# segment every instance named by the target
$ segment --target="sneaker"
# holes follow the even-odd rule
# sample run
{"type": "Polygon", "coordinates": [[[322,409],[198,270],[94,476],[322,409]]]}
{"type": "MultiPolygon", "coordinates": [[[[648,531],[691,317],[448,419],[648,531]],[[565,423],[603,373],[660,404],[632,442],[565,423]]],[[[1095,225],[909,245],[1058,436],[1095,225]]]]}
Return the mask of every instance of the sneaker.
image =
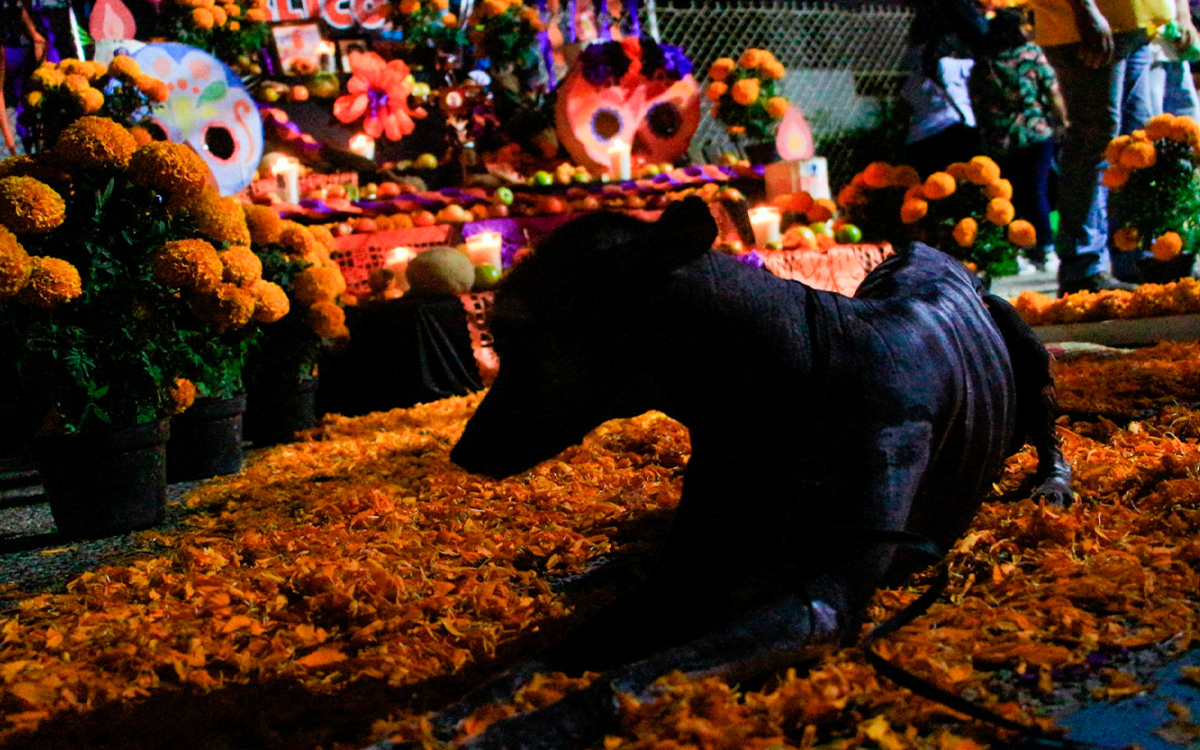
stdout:
{"type": "Polygon", "coordinates": [[[1058,294],[1059,297],[1082,291],[1096,292],[1114,290],[1134,291],[1138,288],[1138,284],[1122,281],[1117,279],[1107,272],[1098,272],[1076,281],[1060,283],[1058,294]]]}

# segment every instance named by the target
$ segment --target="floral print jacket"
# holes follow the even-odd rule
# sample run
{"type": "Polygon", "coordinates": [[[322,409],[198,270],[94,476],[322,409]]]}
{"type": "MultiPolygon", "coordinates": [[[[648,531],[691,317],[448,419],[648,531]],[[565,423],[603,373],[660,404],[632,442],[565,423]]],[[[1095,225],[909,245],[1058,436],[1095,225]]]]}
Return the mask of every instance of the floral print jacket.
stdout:
{"type": "Polygon", "coordinates": [[[1064,126],[1057,80],[1053,70],[1040,47],[1031,42],[1020,46],[978,58],[969,78],[969,88],[972,104],[986,149],[991,155],[1005,155],[1055,136],[1064,126]]]}

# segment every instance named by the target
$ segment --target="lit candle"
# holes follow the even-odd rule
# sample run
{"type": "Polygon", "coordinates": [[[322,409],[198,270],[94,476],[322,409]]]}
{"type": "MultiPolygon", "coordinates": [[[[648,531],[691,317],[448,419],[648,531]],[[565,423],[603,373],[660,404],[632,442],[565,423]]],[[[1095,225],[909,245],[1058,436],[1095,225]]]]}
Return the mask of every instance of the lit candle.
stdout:
{"type": "Polygon", "coordinates": [[[285,157],[277,160],[272,169],[277,178],[282,184],[285,200],[290,203],[298,203],[300,199],[299,180],[300,166],[297,160],[285,157]]]}
{"type": "Polygon", "coordinates": [[[619,139],[614,139],[608,149],[610,160],[610,168],[613,178],[621,180],[628,180],[632,178],[631,157],[631,148],[630,144],[619,139]]]}
{"type": "Polygon", "coordinates": [[[322,71],[332,73],[336,72],[336,68],[334,60],[334,53],[335,49],[333,43],[326,40],[324,40],[317,45],[316,50],[318,55],[319,67],[322,71]]]}
{"type": "Polygon", "coordinates": [[[403,291],[407,291],[409,287],[406,275],[406,270],[409,262],[417,255],[412,248],[401,246],[390,249],[385,257],[384,268],[391,271],[394,276],[393,286],[403,291]]]}
{"type": "Polygon", "coordinates": [[[375,139],[364,133],[360,133],[352,137],[349,141],[349,150],[354,153],[368,160],[374,161],[376,144],[375,139]]]}
{"type": "Polygon", "coordinates": [[[760,247],[764,247],[770,244],[779,243],[781,239],[780,225],[781,217],[779,209],[773,206],[759,206],[749,210],[749,218],[755,239],[755,244],[760,247]]]}
{"type": "Polygon", "coordinates": [[[501,269],[502,236],[497,232],[488,231],[476,233],[465,238],[467,254],[474,266],[490,265],[497,269],[501,269]]]}

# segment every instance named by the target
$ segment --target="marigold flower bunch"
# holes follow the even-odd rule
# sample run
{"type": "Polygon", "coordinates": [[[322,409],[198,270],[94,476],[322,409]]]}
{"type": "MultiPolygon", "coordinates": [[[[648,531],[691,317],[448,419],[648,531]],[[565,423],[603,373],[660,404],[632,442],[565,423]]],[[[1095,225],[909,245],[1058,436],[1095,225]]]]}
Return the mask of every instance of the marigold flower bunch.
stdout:
{"type": "Polygon", "coordinates": [[[476,58],[487,58],[495,71],[515,73],[519,78],[526,78],[539,69],[540,61],[538,52],[537,35],[545,27],[536,7],[525,6],[521,0],[484,0],[476,4],[468,20],[468,39],[474,46],[476,58]]]}
{"type": "Polygon", "coordinates": [[[60,133],[80,116],[94,115],[112,120],[120,126],[131,126],[149,118],[152,108],[167,101],[170,92],[165,82],[144,73],[131,57],[119,55],[108,65],[93,61],[66,59],[58,63],[44,62],[30,75],[25,94],[25,106],[21,113],[21,123],[29,131],[33,152],[44,150],[55,144],[60,133]]]}
{"type": "Polygon", "coordinates": [[[241,73],[249,73],[254,64],[251,58],[267,44],[269,37],[269,15],[265,0],[170,0],[163,4],[161,12],[164,34],[173,40],[205,50],[241,73]]]}
{"type": "Polygon", "coordinates": [[[706,90],[706,96],[713,104],[711,115],[725,126],[726,132],[733,136],[744,136],[753,141],[762,141],[772,138],[778,123],[789,108],[788,102],[780,93],[780,81],[787,71],[769,50],[749,48],[736,60],[727,57],[716,60],[709,68],[710,82],[706,90]]]}
{"type": "Polygon", "coordinates": [[[327,230],[282,220],[271,210],[261,206],[245,205],[243,209],[251,235],[253,252],[260,261],[265,282],[254,290],[259,296],[260,309],[282,311],[280,323],[265,330],[252,357],[252,380],[267,386],[315,377],[319,360],[327,350],[342,344],[350,337],[342,305],[347,286],[338,264],[332,259],[333,237],[327,230]]]}
{"type": "Polygon", "coordinates": [[[448,51],[455,51],[466,44],[467,40],[464,31],[458,27],[458,17],[449,11],[449,0],[401,0],[391,6],[390,22],[393,28],[402,31],[404,41],[418,48],[442,49],[448,51]]]}
{"type": "Polygon", "coordinates": [[[1012,302],[1029,325],[1059,325],[1117,319],[1125,320],[1168,315],[1200,314],[1200,280],[1189,276],[1166,284],[1147,283],[1139,285],[1135,291],[1113,290],[1098,292],[1078,292],[1057,299],[1035,292],[1024,292],[1012,302]]]}
{"type": "Polygon", "coordinates": [[[215,194],[207,164],[186,145],[164,142],[140,143],[123,125],[107,118],[85,115],[67,124],[45,151],[0,162],[0,284],[0,363],[22,385],[22,397],[44,409],[55,429],[70,432],[153,421],[187,407],[185,381],[202,396],[226,396],[241,389],[242,362],[260,324],[280,319],[279,298],[287,295],[262,279],[262,263],[250,249],[251,233],[238,203],[215,194]]]}
{"type": "Polygon", "coordinates": [[[1121,251],[1150,251],[1153,260],[1142,261],[1142,269],[1148,280],[1186,275],[1190,270],[1200,239],[1200,177],[1196,174],[1200,161],[1200,124],[1190,118],[1167,113],[1152,118],[1144,129],[1112,139],[1104,154],[1108,164],[1102,180],[1109,189],[1113,215],[1121,224],[1113,230],[1113,244],[1121,251]]]}
{"type": "Polygon", "coordinates": [[[908,229],[900,220],[901,209],[908,191],[921,184],[921,177],[913,167],[905,165],[894,165],[884,162],[872,162],[837,193],[836,200],[846,220],[860,227],[866,239],[875,240],[899,241],[907,237],[908,229]]]}

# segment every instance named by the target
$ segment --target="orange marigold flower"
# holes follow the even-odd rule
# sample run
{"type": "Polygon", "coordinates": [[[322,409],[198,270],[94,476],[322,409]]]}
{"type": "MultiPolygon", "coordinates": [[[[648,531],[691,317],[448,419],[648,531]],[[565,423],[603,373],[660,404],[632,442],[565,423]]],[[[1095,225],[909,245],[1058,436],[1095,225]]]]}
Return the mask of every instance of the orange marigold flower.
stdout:
{"type": "Polygon", "coordinates": [[[806,212],[806,217],[808,221],[814,223],[827,221],[833,218],[837,211],[837,204],[833,201],[827,198],[822,198],[814,200],[806,212]]]}
{"type": "Polygon", "coordinates": [[[916,169],[909,165],[900,165],[893,168],[891,174],[891,180],[893,185],[906,188],[922,184],[920,176],[916,169]]]}
{"type": "Polygon", "coordinates": [[[448,27],[455,27],[458,23],[458,16],[453,13],[444,13],[440,19],[443,26],[448,27]]]}
{"type": "Polygon", "coordinates": [[[887,187],[892,184],[892,179],[893,169],[891,165],[885,162],[872,162],[860,173],[862,177],[863,182],[866,187],[877,189],[887,187]]]}
{"type": "Polygon", "coordinates": [[[32,270],[32,260],[14,234],[0,225],[0,298],[12,296],[21,290],[29,280],[32,270]]]}
{"type": "Polygon", "coordinates": [[[411,15],[420,10],[421,5],[419,0],[401,0],[399,7],[400,12],[407,15],[411,15]]]}
{"type": "Polygon", "coordinates": [[[135,141],[138,147],[154,141],[153,135],[144,127],[139,125],[135,125],[128,128],[128,131],[135,141]]]}
{"type": "Polygon", "coordinates": [[[1182,239],[1178,233],[1170,231],[1161,235],[1155,239],[1151,246],[1151,252],[1153,257],[1161,261],[1168,261],[1179,255],[1182,249],[1182,239]]]}
{"type": "MultiPolygon", "coordinates": [[[[308,226],[308,231],[316,241],[330,251],[334,250],[335,240],[331,232],[327,227],[320,225],[308,226]]],[[[397,229],[404,227],[393,227],[397,229]]]]}
{"type": "Polygon", "coordinates": [[[167,141],[154,141],[138,148],[130,160],[129,177],[134,182],[183,199],[189,196],[198,196],[208,184],[211,174],[205,161],[188,146],[167,141]]]}
{"type": "Polygon", "coordinates": [[[1106,160],[1112,165],[1118,164],[1122,152],[1125,148],[1132,140],[1129,135],[1120,135],[1111,140],[1106,147],[1104,155],[1106,160]]]}
{"type": "Polygon", "coordinates": [[[263,22],[267,20],[267,12],[263,9],[259,8],[255,8],[247,11],[246,16],[247,20],[253,22],[263,22]]]}
{"type": "Polygon", "coordinates": [[[923,184],[917,184],[906,189],[902,199],[904,201],[912,199],[926,200],[923,184]]]}
{"type": "Polygon", "coordinates": [[[765,102],[764,107],[768,115],[773,118],[781,118],[788,111],[789,103],[785,98],[776,96],[770,98],[765,102]]]}
{"type": "Polygon", "coordinates": [[[192,311],[199,318],[212,326],[221,333],[244,327],[252,320],[257,304],[256,296],[249,290],[232,283],[221,283],[214,290],[206,292],[196,292],[189,296],[189,301],[192,311]]]}
{"type": "Polygon", "coordinates": [[[764,60],[763,51],[756,48],[750,48],[743,53],[738,62],[739,66],[745,69],[750,70],[756,69],[764,60]]]}
{"type": "Polygon", "coordinates": [[[339,271],[325,266],[312,266],[298,273],[292,280],[290,290],[297,301],[306,306],[310,306],[324,300],[330,300],[337,296],[344,287],[345,282],[339,271]]]}
{"type": "Polygon", "coordinates": [[[191,14],[192,21],[195,27],[203,30],[207,30],[213,28],[215,21],[214,15],[209,8],[205,7],[194,8],[191,14]]]}
{"type": "Polygon", "coordinates": [[[222,197],[213,190],[205,193],[189,211],[195,221],[201,236],[215,243],[227,243],[237,245],[250,245],[252,237],[239,201],[231,197],[222,197]]]}
{"type": "Polygon", "coordinates": [[[307,312],[306,319],[311,329],[319,336],[323,338],[335,338],[341,329],[345,327],[345,314],[341,307],[330,301],[320,301],[310,307],[307,312]]]}
{"type": "Polygon", "coordinates": [[[218,253],[224,268],[222,280],[226,282],[238,284],[240,286],[247,286],[260,279],[262,275],[262,261],[249,247],[236,245],[218,253]]]}
{"type": "Polygon", "coordinates": [[[924,199],[911,198],[904,201],[900,210],[901,221],[906,224],[911,224],[919,221],[926,216],[928,209],[928,204],[924,199]]]}
{"type": "Polygon", "coordinates": [[[70,93],[78,93],[92,88],[87,76],[80,74],[67,74],[65,80],[65,86],[70,93]]]}
{"type": "Polygon", "coordinates": [[[219,27],[225,26],[228,19],[227,15],[224,10],[224,9],[219,6],[213,6],[208,9],[214,18],[214,26],[219,27]]]}
{"type": "Polygon", "coordinates": [[[29,176],[35,168],[35,162],[32,156],[26,155],[19,155],[9,157],[0,161],[0,178],[12,176],[29,176]]]}
{"type": "Polygon", "coordinates": [[[1118,250],[1129,252],[1128,251],[1138,250],[1141,245],[1141,239],[1140,234],[1136,227],[1131,226],[1127,226],[1116,230],[1113,235],[1113,241],[1118,250]]]}
{"type": "Polygon", "coordinates": [[[92,115],[101,110],[104,104],[104,95],[98,90],[94,88],[89,88],[73,94],[73,98],[80,112],[85,115],[92,115]]]}
{"type": "Polygon", "coordinates": [[[1036,230],[1030,222],[1023,220],[1015,220],[1010,223],[1007,228],[1007,238],[1010,243],[1022,248],[1031,247],[1036,243],[1037,239],[1036,230]]]}
{"type": "Polygon", "coordinates": [[[211,244],[202,239],[184,239],[169,242],[152,256],[150,263],[151,272],[154,279],[165,286],[177,289],[207,291],[214,290],[221,281],[224,271],[221,259],[211,244]]]}
{"type": "Polygon", "coordinates": [[[709,77],[714,81],[725,81],[736,65],[735,60],[727,58],[720,58],[713,62],[709,69],[709,77]]]}
{"type": "Polygon", "coordinates": [[[1125,147],[1120,154],[1119,165],[1127,169],[1135,169],[1148,168],[1156,163],[1157,152],[1153,144],[1147,141],[1139,141],[1135,140],[1125,147]]]}
{"type": "Polygon", "coordinates": [[[1002,198],[1008,200],[1012,200],[1013,190],[1012,185],[1009,180],[1001,178],[982,187],[984,194],[990,198],[1002,198]]]}
{"type": "Polygon", "coordinates": [[[284,223],[276,211],[268,207],[254,204],[243,204],[242,208],[253,245],[259,246],[278,243],[284,228],[284,223]]]}
{"type": "Polygon", "coordinates": [[[283,245],[285,252],[290,255],[302,258],[312,255],[316,250],[316,241],[306,227],[291,221],[283,222],[279,240],[279,244],[283,245]]]}
{"type": "Polygon", "coordinates": [[[758,99],[760,91],[760,81],[756,78],[746,78],[738,81],[733,85],[731,95],[734,101],[744,106],[748,106],[754,103],[758,99]]]}
{"type": "Polygon", "coordinates": [[[249,290],[255,298],[255,308],[253,319],[262,323],[272,323],[278,321],[290,312],[290,301],[284,289],[277,284],[260,278],[250,286],[249,290]]]}
{"type": "Polygon", "coordinates": [[[1102,174],[1102,183],[1107,187],[1111,189],[1118,189],[1125,185],[1128,180],[1130,175],[1129,171],[1119,166],[1114,165],[1107,168],[1102,174]]]}
{"type": "Polygon", "coordinates": [[[927,199],[934,200],[943,199],[953,194],[957,188],[957,180],[946,172],[934,172],[927,177],[924,183],[924,194],[927,199]]]}
{"type": "Polygon", "coordinates": [[[15,233],[45,233],[61,225],[65,219],[66,205],[61,195],[48,185],[32,177],[20,176],[0,177],[0,223],[15,233]]]}
{"type": "Polygon", "coordinates": [[[1173,141],[1186,144],[1195,147],[1200,144],[1200,123],[1198,123],[1190,117],[1177,117],[1168,134],[1168,138],[1173,141]]]}
{"type": "Polygon", "coordinates": [[[130,82],[142,74],[140,66],[132,56],[121,54],[114,57],[109,64],[109,73],[113,76],[125,81],[130,82]]]}
{"type": "Polygon", "coordinates": [[[953,238],[958,245],[963,248],[971,247],[975,242],[978,229],[978,225],[975,219],[970,217],[966,217],[957,223],[952,233],[953,238]]]}
{"type": "Polygon", "coordinates": [[[1147,137],[1152,141],[1156,141],[1168,137],[1175,123],[1176,116],[1171,113],[1165,113],[1152,117],[1147,123],[1144,129],[1147,137]]]}
{"type": "Polygon", "coordinates": [[[54,68],[40,67],[31,74],[30,81],[33,85],[43,90],[59,88],[66,83],[66,78],[65,74],[54,68]]]}
{"type": "Polygon", "coordinates": [[[726,83],[719,81],[714,81],[705,89],[705,95],[710,101],[717,102],[728,91],[728,87],[726,83]]]}
{"type": "Polygon", "coordinates": [[[968,163],[965,176],[967,180],[977,185],[983,186],[1000,179],[1001,173],[998,165],[991,158],[984,156],[975,156],[968,163]]]}
{"type": "Polygon", "coordinates": [[[153,103],[165,103],[169,98],[170,92],[165,82],[153,77],[143,76],[137,80],[137,89],[153,103]]]}
{"type": "Polygon", "coordinates": [[[182,413],[192,406],[196,397],[196,387],[191,380],[184,378],[176,378],[169,387],[167,393],[167,414],[174,415],[182,413]]]}
{"type": "Polygon", "coordinates": [[[34,306],[48,309],[60,306],[82,295],[82,284],[79,272],[75,266],[63,259],[45,256],[33,256],[31,260],[31,272],[27,282],[16,296],[20,302],[34,306]]]}
{"type": "Polygon", "coordinates": [[[137,139],[124,127],[111,119],[103,117],[85,116],[74,121],[64,129],[53,147],[53,155],[60,163],[69,168],[79,168],[87,170],[123,170],[127,168],[131,158],[138,147],[137,139]]]}
{"type": "Polygon", "coordinates": [[[989,201],[986,214],[986,217],[989,222],[998,226],[1004,226],[1011,222],[1015,215],[1015,209],[1009,200],[1001,198],[994,198],[989,201]]]}
{"type": "Polygon", "coordinates": [[[761,78],[765,80],[779,80],[783,78],[786,73],[786,67],[781,63],[772,59],[772,60],[760,66],[759,70],[761,78]]]}
{"type": "Polygon", "coordinates": [[[26,95],[26,102],[29,107],[36,108],[40,105],[44,98],[43,92],[36,90],[31,90],[26,95]]]}
{"type": "Polygon", "coordinates": [[[943,171],[949,174],[957,180],[961,180],[968,179],[968,175],[971,170],[970,165],[965,162],[954,162],[947,166],[943,171]]]}
{"type": "Polygon", "coordinates": [[[843,208],[849,208],[866,201],[860,189],[853,182],[842,187],[837,194],[836,201],[839,206],[843,208]]]}

